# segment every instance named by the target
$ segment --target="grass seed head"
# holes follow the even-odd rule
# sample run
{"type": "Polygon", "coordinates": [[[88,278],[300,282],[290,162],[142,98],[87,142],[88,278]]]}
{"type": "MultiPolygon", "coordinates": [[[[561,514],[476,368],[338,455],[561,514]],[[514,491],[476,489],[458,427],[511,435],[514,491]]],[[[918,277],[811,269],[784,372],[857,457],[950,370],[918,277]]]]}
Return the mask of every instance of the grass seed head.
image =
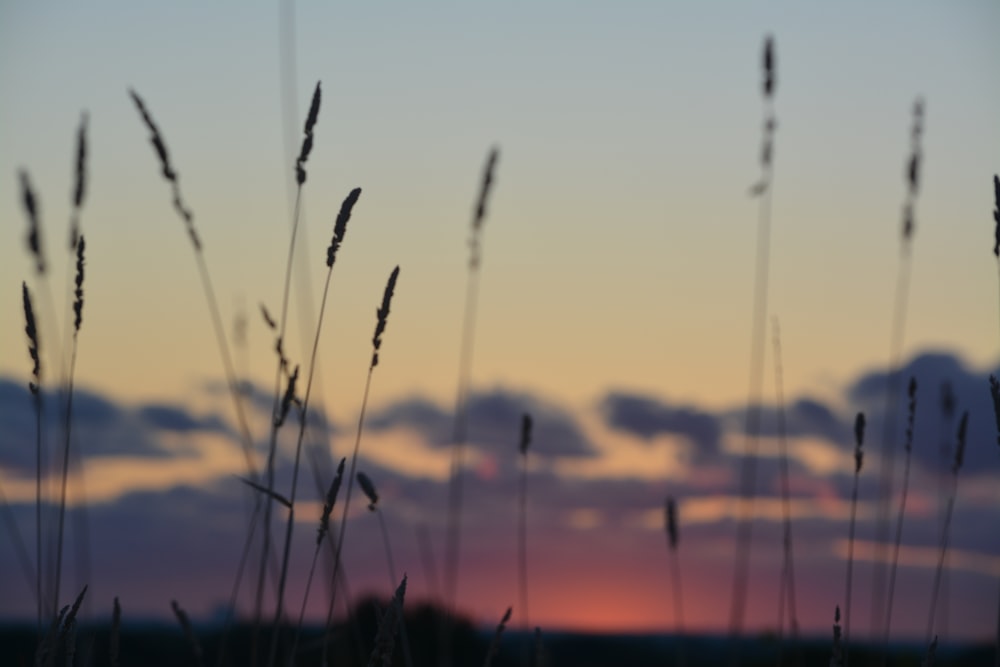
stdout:
{"type": "Polygon", "coordinates": [[[22,194],[22,202],[27,218],[29,227],[27,237],[28,248],[35,261],[36,274],[40,275],[44,274],[46,269],[46,263],[41,235],[40,217],[39,206],[27,172],[22,169],[19,174],[22,194]]]}
{"type": "Polygon", "coordinates": [[[77,259],[76,264],[75,287],[75,298],[73,306],[74,314],[74,333],[78,332],[82,323],[82,315],[84,300],[83,286],[84,278],[84,265],[85,241],[84,237],[80,235],[76,248],[77,259]]]}
{"type": "Polygon", "coordinates": [[[966,440],[968,421],[968,411],[964,411],[958,427],[957,438],[957,442],[954,462],[952,470],[953,474],[957,474],[963,463],[966,440]]]}
{"type": "Polygon", "coordinates": [[[83,203],[86,191],[87,175],[86,171],[88,114],[85,110],[81,115],[81,119],[77,134],[77,147],[75,165],[75,181],[71,200],[74,210],[71,221],[69,243],[71,251],[76,248],[79,237],[79,220],[78,213],[83,203]]]}
{"type": "Polygon", "coordinates": [[[327,258],[326,263],[327,267],[332,267],[334,263],[336,253],[343,241],[346,231],[347,222],[349,221],[354,206],[358,200],[361,193],[361,188],[354,188],[345,199],[337,216],[333,234],[330,245],[327,250],[327,258]]]}
{"type": "Polygon", "coordinates": [[[296,161],[296,179],[299,186],[303,185],[306,180],[306,174],[304,166],[311,152],[313,145],[313,130],[318,118],[321,94],[320,82],[317,82],[304,128],[305,135],[299,156],[296,161]]]}
{"type": "Polygon", "coordinates": [[[280,427],[285,421],[291,405],[293,402],[297,402],[295,393],[299,372],[299,367],[297,364],[289,377],[285,392],[281,401],[279,413],[275,420],[275,427],[280,427]]]}
{"type": "Polygon", "coordinates": [[[519,450],[522,455],[526,455],[530,444],[532,431],[533,422],[532,417],[527,413],[522,414],[521,433],[519,450]]]}
{"type": "Polygon", "coordinates": [[[399,266],[396,266],[391,273],[385,288],[381,305],[377,312],[377,322],[375,332],[372,339],[373,347],[373,353],[370,368],[373,368],[378,365],[379,357],[379,352],[382,342],[382,335],[385,330],[390,309],[390,306],[399,273],[399,266]]]}
{"type": "Polygon", "coordinates": [[[841,643],[842,633],[840,623],[841,615],[839,605],[835,608],[835,622],[833,626],[833,645],[830,663],[831,667],[841,667],[844,663],[843,648],[841,643]]]}
{"type": "Polygon", "coordinates": [[[493,659],[498,652],[502,635],[512,615],[512,608],[508,607],[500,622],[497,626],[489,647],[488,652],[484,664],[485,667],[489,667],[492,663],[493,659]]]}
{"type": "Polygon", "coordinates": [[[87,112],[83,112],[77,134],[77,148],[75,168],[75,173],[76,177],[72,202],[74,207],[79,208],[82,206],[86,190],[86,167],[87,145],[87,134],[88,116],[87,112]]]}
{"type": "Polygon", "coordinates": [[[355,475],[361,489],[368,499],[369,501],[368,509],[371,511],[376,511],[379,498],[373,482],[365,473],[360,471],[355,475]]]}
{"type": "Polygon", "coordinates": [[[906,430],[905,450],[909,453],[912,449],[916,403],[916,396],[917,384],[915,378],[911,376],[908,387],[908,416],[906,430]]]}
{"type": "Polygon", "coordinates": [[[277,331],[277,323],[271,315],[266,307],[263,303],[260,303],[259,306],[264,320],[269,329],[273,331],[277,331]]]}
{"type": "Polygon", "coordinates": [[[764,76],[763,83],[763,93],[766,98],[773,97],[776,84],[776,61],[773,36],[768,35],[765,39],[763,54],[763,72],[764,76]]]}
{"type": "Polygon", "coordinates": [[[995,241],[993,251],[995,256],[1000,260],[1000,178],[995,174],[993,179],[995,202],[993,214],[993,218],[995,222],[995,241]]]}
{"type": "Polygon", "coordinates": [[[150,141],[153,146],[161,165],[162,174],[169,182],[177,182],[177,174],[170,162],[168,150],[163,140],[158,127],[148,111],[142,98],[131,88],[129,93],[150,133],[150,141]]]}
{"type": "Polygon", "coordinates": [[[338,493],[341,486],[345,467],[346,458],[342,458],[338,466],[337,473],[328,490],[326,496],[317,537],[317,546],[321,543],[329,526],[329,518],[335,505],[338,493]]]}
{"type": "Polygon", "coordinates": [[[29,344],[28,350],[33,363],[32,374],[34,378],[34,382],[29,385],[32,394],[38,395],[39,387],[41,380],[41,366],[39,352],[40,347],[38,330],[36,324],[30,291],[27,287],[26,282],[22,282],[22,298],[26,324],[25,329],[29,344]]]}
{"type": "Polygon", "coordinates": [[[403,616],[403,606],[406,590],[407,578],[405,574],[388,607],[381,616],[375,638],[375,646],[368,663],[369,667],[380,665],[387,667],[391,665],[396,633],[403,616]]]}
{"type": "Polygon", "coordinates": [[[486,216],[488,199],[494,180],[494,174],[499,155],[498,147],[493,147],[489,154],[484,168],[480,190],[473,216],[471,237],[469,242],[470,250],[470,269],[477,269],[481,260],[481,246],[480,235],[482,226],[486,216]]]}
{"type": "Polygon", "coordinates": [[[666,520],[666,530],[670,548],[675,551],[678,544],[678,535],[677,514],[676,503],[674,497],[668,497],[666,500],[665,510],[666,520]]]}
{"type": "Polygon", "coordinates": [[[855,474],[859,473],[862,467],[863,461],[863,456],[862,447],[863,445],[866,420],[863,412],[858,412],[856,416],[854,428],[856,444],[855,453],[855,474]]]}

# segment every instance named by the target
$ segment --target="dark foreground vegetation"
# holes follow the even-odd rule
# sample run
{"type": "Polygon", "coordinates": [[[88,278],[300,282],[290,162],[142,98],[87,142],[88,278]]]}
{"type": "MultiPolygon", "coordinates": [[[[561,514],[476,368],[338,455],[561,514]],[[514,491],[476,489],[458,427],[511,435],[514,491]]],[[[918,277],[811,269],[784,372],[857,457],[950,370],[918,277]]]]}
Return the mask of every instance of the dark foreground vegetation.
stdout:
{"type": "MultiPolygon", "coordinates": [[[[679,665],[678,655],[683,655],[685,667],[705,667],[727,664],[734,650],[738,650],[743,667],[785,665],[826,665],[830,658],[829,639],[822,637],[794,641],[769,635],[745,638],[734,645],[727,637],[712,635],[678,637],[664,634],[584,634],[561,632],[535,636],[513,630],[505,632],[490,664],[499,667],[594,667],[612,665],[679,665]]],[[[89,652],[87,664],[100,665],[114,664],[162,667],[181,665],[251,665],[252,621],[231,628],[224,655],[220,656],[222,626],[200,626],[195,629],[203,659],[197,659],[195,650],[177,625],[164,621],[121,626],[117,660],[111,661],[111,625],[79,626],[77,657],[89,652]]],[[[368,665],[375,648],[379,612],[388,602],[369,599],[358,604],[350,621],[336,625],[329,654],[332,664],[348,667],[368,665]]],[[[444,617],[436,607],[416,606],[404,615],[414,666],[441,665],[440,638],[444,617]]],[[[475,628],[467,619],[454,622],[452,665],[486,665],[494,630],[475,628]]],[[[6,666],[34,665],[38,643],[34,627],[29,624],[0,625],[0,650],[6,666]]],[[[990,644],[968,645],[939,645],[933,664],[937,667],[972,667],[993,665],[993,648],[990,644]]],[[[302,631],[296,665],[315,665],[320,655],[323,627],[306,625],[302,631]]],[[[917,642],[889,644],[885,665],[920,665],[927,649],[917,642]]],[[[859,666],[879,660],[880,648],[854,642],[851,655],[859,666]]],[[[390,664],[405,667],[405,659],[401,651],[395,651],[390,664]]],[[[66,664],[65,652],[61,651],[54,664],[66,664]]],[[[295,628],[285,627],[285,635],[288,640],[295,628]]]]}

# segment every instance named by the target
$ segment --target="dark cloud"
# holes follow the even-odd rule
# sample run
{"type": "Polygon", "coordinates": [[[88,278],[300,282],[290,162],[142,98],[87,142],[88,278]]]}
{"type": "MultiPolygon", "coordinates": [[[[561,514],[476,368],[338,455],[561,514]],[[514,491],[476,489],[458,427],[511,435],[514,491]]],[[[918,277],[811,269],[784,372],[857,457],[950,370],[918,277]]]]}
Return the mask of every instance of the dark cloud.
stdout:
{"type": "MultiPolygon", "coordinates": [[[[87,458],[121,456],[156,458],[174,457],[182,454],[164,446],[157,434],[161,431],[188,433],[199,431],[226,432],[225,425],[218,416],[199,417],[178,406],[149,404],[134,408],[116,404],[101,394],[77,387],[73,395],[72,423],[73,449],[87,458]]],[[[3,436],[0,452],[0,466],[22,475],[34,474],[36,463],[36,420],[33,399],[26,385],[0,377],[0,432],[3,436]]],[[[61,451],[64,435],[64,399],[57,391],[42,391],[44,458],[50,462],[57,450],[61,451]]]]}
{"type": "MultiPolygon", "coordinates": [[[[609,393],[598,405],[609,426],[641,440],[669,432],[689,439],[699,448],[691,480],[642,480],[634,477],[580,478],[566,474],[555,458],[594,452],[572,412],[533,395],[497,390],[475,394],[470,401],[469,437],[501,464],[466,470],[462,521],[463,575],[470,586],[509,575],[514,551],[519,470],[514,466],[522,411],[532,412],[537,425],[532,451],[540,455],[529,479],[529,526],[533,568],[558,574],[575,557],[580,564],[607,563],[604,571],[626,561],[659,577],[664,544],[660,515],[667,492],[679,498],[682,547],[694,563],[728,557],[736,525],[730,518],[697,518],[696,508],[712,509],[720,495],[735,495],[735,484],[722,475],[738,458],[721,452],[722,437],[743,430],[740,409],[716,412],[623,391],[609,393]]],[[[196,617],[203,617],[226,599],[246,536],[254,493],[231,474],[196,488],[180,485],[163,490],[134,492],[89,510],[98,605],[108,605],[110,595],[120,595],[131,611],[169,615],[169,599],[181,597],[196,617]]],[[[938,435],[954,433],[940,424],[940,382],[948,378],[954,389],[958,413],[967,407],[972,415],[966,465],[962,473],[950,539],[954,548],[995,555],[997,509],[989,501],[986,457],[1000,458],[986,376],[950,355],[920,355],[904,367],[918,375],[917,442],[902,544],[933,550],[940,540],[939,488],[933,475],[938,435]]],[[[405,473],[366,457],[364,446],[357,466],[375,481],[398,568],[410,573],[415,594],[429,590],[416,530],[425,526],[440,565],[447,512],[448,481],[405,473]]],[[[870,501],[877,492],[878,431],[885,374],[867,373],[848,388],[842,409],[810,397],[793,397],[785,411],[789,437],[810,436],[841,444],[846,454],[853,446],[850,422],[856,409],[866,409],[871,419],[860,498],[870,501]]],[[[168,456],[158,444],[165,430],[181,434],[220,427],[219,417],[194,415],[175,405],[149,404],[131,408],[92,394],[82,403],[90,437],[108,436],[107,450],[168,456]]],[[[795,548],[809,566],[798,571],[805,588],[828,583],[824,572],[844,570],[832,547],[847,536],[847,519],[833,514],[794,521],[795,548]]],[[[423,398],[413,396],[372,412],[370,429],[409,428],[434,446],[448,446],[453,425],[451,412],[423,398]]],[[[378,518],[362,511],[350,522],[344,557],[354,590],[387,584],[378,518]]],[[[34,417],[26,387],[0,380],[0,461],[7,468],[14,449],[24,450],[24,471],[33,470],[34,417]],[[7,427],[20,434],[17,447],[9,444],[7,427]]],[[[844,507],[853,481],[849,473],[821,477],[792,459],[792,500],[812,500],[820,507],[844,507]]],[[[299,476],[298,501],[319,502],[332,476],[333,464],[327,446],[307,446],[299,476]]],[[[292,589],[297,600],[315,543],[315,527],[310,520],[297,525],[293,540],[292,589]]],[[[780,562],[781,523],[761,520],[755,530],[755,553],[761,562],[780,562]]],[[[758,498],[778,499],[777,462],[771,458],[760,461],[758,498]]],[[[294,438],[288,436],[276,464],[277,490],[289,494],[294,438]]],[[[30,597],[25,595],[0,600],[0,614],[31,616],[30,597]]],[[[10,507],[24,534],[31,536],[34,503],[25,500],[10,507]]],[[[872,540],[874,520],[867,513],[858,519],[858,539],[872,540]]],[[[16,571],[13,552],[0,542],[0,571],[16,571]]],[[[764,433],[769,432],[775,406],[764,406],[764,433]]],[[[281,535],[287,513],[278,511],[273,534],[281,535]]],[[[926,584],[927,569],[909,568],[908,572],[926,584]]],[[[361,509],[364,499],[355,488],[351,502],[361,509]]],[[[322,594],[309,617],[322,616],[322,594]]],[[[244,595],[241,607],[248,610],[251,596],[244,595]]]]}
{"type": "Polygon", "coordinates": [[[689,407],[675,407],[655,398],[622,392],[611,392],[600,403],[601,410],[608,425],[618,430],[626,432],[647,440],[664,433],[687,437],[695,447],[695,460],[703,460],[719,453],[722,428],[717,416],[689,407]]]}
{"type": "MultiPolygon", "coordinates": [[[[531,453],[543,457],[582,457],[593,456],[596,450],[571,414],[566,410],[532,395],[495,389],[472,394],[468,404],[468,441],[498,453],[515,453],[519,442],[522,414],[528,413],[534,418],[531,453]]],[[[391,403],[373,414],[367,423],[369,429],[382,430],[394,427],[410,428],[422,434],[431,445],[446,446],[452,442],[454,422],[452,413],[421,397],[412,397],[391,403]]]]}
{"type": "MultiPolygon", "coordinates": [[[[916,407],[914,430],[913,457],[924,469],[942,471],[951,466],[959,419],[964,411],[969,411],[967,446],[961,475],[1000,470],[1000,449],[997,445],[997,429],[988,381],[989,374],[999,371],[971,371],[959,357],[945,352],[927,352],[914,357],[897,372],[899,391],[895,417],[894,442],[900,457],[905,439],[905,428],[908,410],[906,388],[911,377],[917,381],[916,407]],[[945,385],[950,386],[955,407],[949,417],[946,413],[943,398],[945,385]]],[[[858,409],[864,411],[868,419],[867,441],[872,457],[881,452],[886,414],[886,396],[890,375],[882,368],[865,373],[847,389],[847,397],[858,409]]]]}
{"type": "Polygon", "coordinates": [[[223,431],[227,430],[221,419],[216,416],[205,418],[197,418],[181,407],[163,404],[147,404],[138,408],[137,413],[140,419],[153,428],[161,430],[179,432],[202,431],[223,431]]]}
{"type": "MultiPolygon", "coordinates": [[[[766,437],[778,437],[781,432],[781,419],[784,418],[784,434],[789,437],[817,437],[838,444],[852,442],[853,415],[848,419],[817,399],[803,396],[784,408],[784,414],[780,414],[778,408],[772,405],[759,406],[759,434],[766,437]]],[[[746,433],[746,410],[741,409],[726,413],[727,426],[739,432],[746,433]]]]}

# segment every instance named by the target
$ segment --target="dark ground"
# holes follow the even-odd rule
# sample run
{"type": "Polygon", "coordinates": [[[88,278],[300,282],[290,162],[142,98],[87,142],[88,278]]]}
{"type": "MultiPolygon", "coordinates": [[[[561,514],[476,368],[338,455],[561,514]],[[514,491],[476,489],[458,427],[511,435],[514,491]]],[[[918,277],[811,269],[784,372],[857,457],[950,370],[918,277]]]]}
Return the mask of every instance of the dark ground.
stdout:
{"type": "MultiPolygon", "coordinates": [[[[662,635],[588,635],[568,633],[542,633],[539,665],[535,637],[508,630],[492,663],[495,667],[521,667],[524,656],[524,667],[583,667],[677,665],[696,667],[732,664],[734,645],[724,637],[696,636],[680,638],[662,635]]],[[[120,666],[172,667],[198,664],[194,649],[177,624],[127,624],[121,629],[120,666]]],[[[769,666],[830,665],[832,640],[805,640],[793,645],[770,637],[747,638],[738,644],[741,667],[769,666]]],[[[373,602],[359,604],[355,622],[337,626],[331,646],[331,663],[343,667],[368,664],[377,629],[377,615],[373,602]]],[[[414,667],[440,664],[438,650],[442,618],[430,607],[420,607],[407,611],[406,626],[414,667]]],[[[33,625],[0,625],[0,666],[13,667],[35,665],[37,639],[33,625]]],[[[480,630],[461,620],[455,624],[453,666],[458,667],[484,665],[494,631],[480,630]]],[[[110,626],[82,627],[78,631],[75,665],[110,665],[110,626]]],[[[989,667],[994,665],[994,646],[939,646],[934,667],[989,667]]],[[[253,627],[239,624],[230,631],[223,666],[252,665],[253,627]]],[[[927,648],[912,644],[892,644],[886,667],[922,665],[927,648]]],[[[300,638],[297,665],[319,665],[321,631],[307,627],[300,638]]],[[[205,665],[219,665],[221,626],[197,628],[205,665]]],[[[878,665],[877,654],[866,646],[856,644],[851,651],[852,666],[878,665]]],[[[260,632],[257,655],[266,656],[271,630],[270,626],[260,632]]],[[[406,667],[398,636],[392,665],[406,667]]],[[[60,652],[54,664],[66,665],[65,652],[60,652]]],[[[291,629],[283,632],[283,647],[290,643],[291,629]]]]}

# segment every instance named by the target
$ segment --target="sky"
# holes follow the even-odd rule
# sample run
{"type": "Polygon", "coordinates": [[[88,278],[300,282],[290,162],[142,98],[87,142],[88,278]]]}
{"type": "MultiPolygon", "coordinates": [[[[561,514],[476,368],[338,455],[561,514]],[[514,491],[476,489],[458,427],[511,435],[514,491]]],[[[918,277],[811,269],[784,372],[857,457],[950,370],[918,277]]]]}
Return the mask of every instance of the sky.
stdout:
{"type": "MultiPolygon", "coordinates": [[[[81,224],[87,243],[84,322],[78,338],[73,443],[83,457],[70,496],[86,499],[95,610],[117,595],[138,616],[167,616],[171,597],[205,619],[226,602],[248,519],[243,457],[193,253],[128,90],[141,94],[160,128],[204,249],[239,375],[247,380],[250,419],[259,452],[266,446],[275,362],[273,338],[258,309],[279,313],[294,199],[293,164],[313,87],[321,80],[322,102],[303,192],[286,350],[294,364],[308,361],[334,219],[349,190],[363,188],[332,275],[313,398],[335,427],[315,456],[323,480],[354,444],[377,309],[387,275],[398,264],[400,275],[372,387],[358,464],[379,486],[386,521],[415,599],[436,594],[415,537],[423,526],[440,562],[472,212],[488,151],[500,149],[485,225],[469,411],[469,485],[459,602],[476,621],[491,625],[516,596],[516,448],[522,411],[536,415],[530,482],[531,623],[592,631],[673,629],[662,507],[668,492],[679,501],[687,628],[722,632],[728,616],[743,420],[747,398],[758,199],[748,195],[760,172],[762,43],[774,35],[777,69],[768,316],[780,321],[782,393],[788,425],[800,622],[804,631],[824,635],[843,592],[856,411],[866,410],[873,436],[858,512],[856,592],[870,586],[879,429],[901,252],[900,231],[913,102],[922,97],[926,112],[901,361],[921,386],[893,631],[901,637],[923,637],[934,571],[946,467],[939,450],[957,426],[941,417],[940,385],[947,380],[970,417],[970,435],[950,539],[949,609],[940,631],[959,640],[989,637],[995,618],[1000,546],[985,527],[997,525],[999,461],[986,377],[997,369],[998,279],[992,248],[992,175],[1000,170],[998,5],[990,2],[754,3],[545,2],[489,6],[443,3],[339,6],[220,3],[2,4],[0,15],[0,210],[5,220],[0,258],[0,484],[21,533],[34,542],[34,437],[20,282],[36,294],[45,369],[58,368],[72,261],[66,249],[77,126],[87,112],[88,174],[81,224]],[[40,281],[28,253],[19,171],[28,173],[38,199],[51,276],[40,281]]],[[[768,341],[748,631],[776,627],[781,547],[774,358],[768,341]]],[[[389,591],[377,520],[356,504],[344,556],[353,591],[389,591]]],[[[0,545],[3,617],[31,617],[34,606],[6,531],[0,545]]],[[[298,519],[294,558],[307,568],[320,503],[311,472],[298,519]]],[[[294,454],[293,435],[283,432],[278,480],[287,486],[294,454]]],[[[868,627],[867,594],[855,595],[858,633],[868,627]]],[[[52,372],[44,385],[51,406],[58,406],[52,372]]],[[[290,599],[300,601],[305,579],[294,576],[290,599]]],[[[59,423],[49,414],[46,432],[54,448],[59,423]]],[[[322,617],[321,595],[309,615],[322,617]]]]}

